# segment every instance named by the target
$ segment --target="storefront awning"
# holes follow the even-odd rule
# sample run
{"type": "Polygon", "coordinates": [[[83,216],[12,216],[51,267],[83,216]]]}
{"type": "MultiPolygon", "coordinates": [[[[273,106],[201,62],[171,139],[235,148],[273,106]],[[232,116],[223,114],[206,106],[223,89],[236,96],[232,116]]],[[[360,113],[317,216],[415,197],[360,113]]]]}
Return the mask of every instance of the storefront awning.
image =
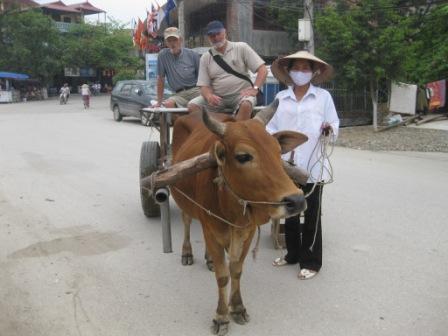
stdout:
{"type": "Polygon", "coordinates": [[[24,74],[8,72],[1,72],[0,70],[0,78],[14,79],[23,80],[31,78],[28,75],[24,74]]]}

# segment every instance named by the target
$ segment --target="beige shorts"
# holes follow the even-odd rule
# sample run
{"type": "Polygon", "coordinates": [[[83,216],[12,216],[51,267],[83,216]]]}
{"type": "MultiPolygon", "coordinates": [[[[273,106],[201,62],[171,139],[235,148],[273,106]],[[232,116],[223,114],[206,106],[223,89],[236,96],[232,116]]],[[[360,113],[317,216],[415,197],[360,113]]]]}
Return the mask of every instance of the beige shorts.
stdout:
{"type": "Polygon", "coordinates": [[[204,106],[207,110],[211,112],[232,113],[236,113],[238,110],[240,104],[244,101],[249,101],[253,107],[256,106],[256,97],[252,96],[247,96],[241,97],[239,93],[222,97],[221,103],[217,106],[213,106],[209,105],[203,96],[201,95],[190,101],[189,104],[194,104],[200,106],[204,106]]]}
{"type": "Polygon", "coordinates": [[[176,107],[187,107],[188,102],[193,99],[199,96],[200,96],[200,89],[199,87],[195,87],[190,89],[181,91],[171,96],[166,100],[170,100],[175,102],[176,107]]]}

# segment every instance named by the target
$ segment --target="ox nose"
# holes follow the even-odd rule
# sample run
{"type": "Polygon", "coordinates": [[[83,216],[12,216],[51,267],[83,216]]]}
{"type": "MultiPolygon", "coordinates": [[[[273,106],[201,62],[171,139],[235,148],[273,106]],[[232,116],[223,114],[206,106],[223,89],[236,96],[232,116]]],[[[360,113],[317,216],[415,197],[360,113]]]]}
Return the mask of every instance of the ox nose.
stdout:
{"type": "Polygon", "coordinates": [[[304,196],[304,195],[297,194],[293,194],[285,197],[281,200],[287,204],[285,206],[287,211],[288,215],[294,215],[306,210],[306,200],[304,196]]]}

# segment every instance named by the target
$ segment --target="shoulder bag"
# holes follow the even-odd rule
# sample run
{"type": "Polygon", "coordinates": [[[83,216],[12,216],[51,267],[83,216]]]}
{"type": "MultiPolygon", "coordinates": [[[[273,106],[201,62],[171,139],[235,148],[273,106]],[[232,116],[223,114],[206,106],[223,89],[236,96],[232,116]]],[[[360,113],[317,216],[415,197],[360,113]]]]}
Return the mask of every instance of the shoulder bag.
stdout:
{"type": "MultiPolygon", "coordinates": [[[[212,51],[210,49],[209,51],[210,55],[211,55],[217,64],[225,71],[241,79],[248,81],[251,85],[252,87],[254,86],[250,78],[236,71],[229,65],[224,60],[220,55],[213,55],[212,51]]],[[[264,96],[262,91],[259,87],[258,92],[256,97],[257,101],[257,106],[263,105],[264,100],[264,96]]]]}

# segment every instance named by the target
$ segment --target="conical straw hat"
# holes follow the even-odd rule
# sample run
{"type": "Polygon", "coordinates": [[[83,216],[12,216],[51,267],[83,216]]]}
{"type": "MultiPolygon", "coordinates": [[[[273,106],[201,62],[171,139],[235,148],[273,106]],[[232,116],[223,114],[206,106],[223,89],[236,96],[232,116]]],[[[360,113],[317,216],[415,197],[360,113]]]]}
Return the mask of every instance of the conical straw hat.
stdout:
{"type": "Polygon", "coordinates": [[[286,85],[293,85],[293,82],[289,74],[287,67],[290,61],[294,59],[303,59],[311,61],[313,64],[313,70],[315,74],[312,80],[312,83],[317,84],[327,81],[332,77],[334,71],[332,66],[307,51],[299,51],[295,53],[281,58],[276,59],[271,66],[271,70],[273,74],[278,80],[286,85]]]}

